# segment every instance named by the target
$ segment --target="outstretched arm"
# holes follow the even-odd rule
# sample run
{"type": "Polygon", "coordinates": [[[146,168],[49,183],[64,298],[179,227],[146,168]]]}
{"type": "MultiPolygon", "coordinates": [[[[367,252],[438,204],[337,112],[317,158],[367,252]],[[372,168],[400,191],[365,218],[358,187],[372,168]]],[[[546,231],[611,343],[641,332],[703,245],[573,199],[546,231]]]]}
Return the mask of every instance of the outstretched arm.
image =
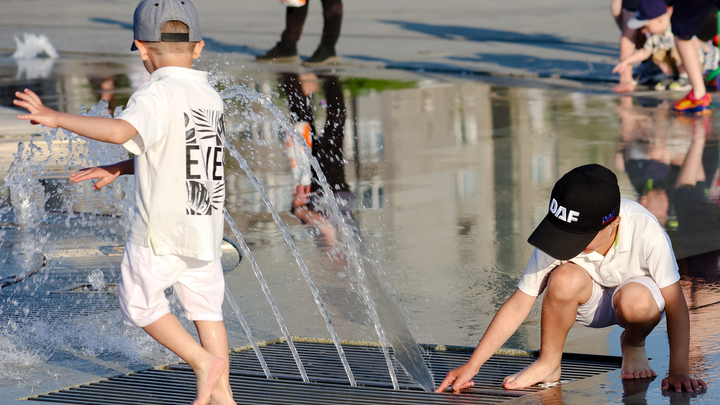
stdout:
{"type": "Polygon", "coordinates": [[[622,71],[625,67],[635,65],[633,64],[641,62],[652,56],[652,52],[644,48],[638,50],[630,56],[626,58],[619,63],[613,68],[612,73],[618,73],[622,71]]]}
{"type": "Polygon", "coordinates": [[[98,190],[113,182],[121,175],[134,174],[134,159],[130,159],[115,164],[84,169],[70,175],[69,180],[75,183],[91,179],[98,179],[93,186],[96,190],[98,190]]]}
{"type": "Polygon", "coordinates": [[[665,310],[667,318],[667,330],[670,349],[670,360],[668,376],[662,380],[661,389],[666,390],[674,390],[678,392],[685,390],[690,392],[708,388],[707,384],[700,379],[694,379],[689,376],[689,342],[690,338],[689,325],[689,315],[687,305],[679,283],[677,282],[660,290],[665,301],[665,310]]]}
{"type": "Polygon", "coordinates": [[[452,385],[452,390],[457,393],[474,385],[471,380],[478,372],[480,368],[512,335],[529,314],[537,297],[528,295],[517,289],[511,297],[500,308],[481,339],[471,357],[466,364],[449,372],[439,387],[435,392],[443,392],[448,386],[452,385]]]}
{"type": "Polygon", "coordinates": [[[18,115],[18,119],[30,120],[32,124],[41,124],[53,128],[59,127],[91,139],[114,144],[122,144],[129,140],[137,134],[136,130],[129,122],[119,119],[81,116],[54,111],[44,105],[37,94],[26,88],[23,92],[16,92],[13,104],[28,110],[29,114],[18,115]]]}

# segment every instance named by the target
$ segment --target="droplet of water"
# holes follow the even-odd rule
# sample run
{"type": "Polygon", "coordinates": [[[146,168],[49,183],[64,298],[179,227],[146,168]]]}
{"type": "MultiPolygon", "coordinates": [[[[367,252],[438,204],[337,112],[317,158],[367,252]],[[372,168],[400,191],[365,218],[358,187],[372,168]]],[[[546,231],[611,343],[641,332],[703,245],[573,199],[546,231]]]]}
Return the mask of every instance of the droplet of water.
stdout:
{"type": "Polygon", "coordinates": [[[96,269],[91,272],[88,278],[91,285],[91,289],[95,291],[99,291],[105,289],[106,285],[104,274],[101,270],[96,269]]]}

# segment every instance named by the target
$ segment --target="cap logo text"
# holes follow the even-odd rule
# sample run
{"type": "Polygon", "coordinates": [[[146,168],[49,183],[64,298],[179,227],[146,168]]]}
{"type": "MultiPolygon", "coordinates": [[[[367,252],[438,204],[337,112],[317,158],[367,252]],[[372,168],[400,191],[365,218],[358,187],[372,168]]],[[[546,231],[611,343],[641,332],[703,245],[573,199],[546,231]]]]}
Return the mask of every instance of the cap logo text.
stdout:
{"type": "Polygon", "coordinates": [[[604,217],[603,216],[603,221],[602,223],[603,225],[611,221],[615,218],[616,214],[616,211],[614,211],[604,217]]]}
{"type": "Polygon", "coordinates": [[[577,222],[579,216],[579,212],[572,210],[568,210],[564,207],[559,205],[554,197],[551,201],[549,211],[559,219],[568,223],[577,222]]]}

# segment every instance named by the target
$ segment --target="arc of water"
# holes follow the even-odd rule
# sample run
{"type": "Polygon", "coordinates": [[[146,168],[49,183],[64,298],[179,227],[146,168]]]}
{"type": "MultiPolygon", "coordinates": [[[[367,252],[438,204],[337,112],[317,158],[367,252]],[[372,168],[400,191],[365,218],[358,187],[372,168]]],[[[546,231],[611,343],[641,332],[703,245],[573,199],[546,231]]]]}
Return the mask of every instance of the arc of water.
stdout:
{"type": "MultiPolygon", "coordinates": [[[[271,307],[280,328],[287,342],[302,378],[304,382],[310,382],[296,348],[285,323],[280,313],[276,302],[270,291],[269,287],[256,262],[251,252],[237,226],[233,219],[225,208],[224,213],[226,221],[230,226],[240,245],[242,251],[246,258],[250,263],[253,271],[260,284],[263,291],[271,307]]],[[[267,379],[271,378],[268,370],[266,373],[267,379]]],[[[259,360],[261,356],[257,350],[259,360]]],[[[253,349],[257,346],[253,343],[253,349]]],[[[229,295],[229,290],[225,292],[229,295]]]]}
{"type": "Polygon", "coordinates": [[[247,336],[266,376],[267,379],[272,379],[272,375],[262,354],[257,344],[254,339],[250,328],[240,310],[234,298],[226,285],[225,290],[225,294],[226,298],[230,304],[247,336]]]}
{"type": "MultiPolygon", "coordinates": [[[[348,260],[353,266],[360,281],[361,293],[366,302],[370,316],[381,344],[388,369],[394,389],[399,389],[399,385],[389,352],[388,347],[389,341],[382,326],[376,304],[369,289],[369,279],[362,265],[363,258],[377,271],[379,271],[379,265],[368,257],[360,254],[363,244],[358,235],[350,229],[339,209],[339,204],[331,197],[333,194],[328,182],[316,158],[312,156],[311,151],[304,138],[293,130],[289,130],[290,134],[300,146],[317,175],[319,185],[323,188],[325,205],[330,208],[331,215],[327,218],[339,228],[343,243],[339,244],[348,260]]],[[[411,374],[426,391],[434,391],[434,383],[431,373],[423,361],[419,371],[416,362],[408,364],[415,373],[411,374]]],[[[417,353],[416,357],[422,358],[417,345],[408,351],[417,353]]],[[[402,360],[399,362],[405,366],[402,360]]]]}
{"type": "Polygon", "coordinates": [[[331,215],[327,217],[338,227],[342,236],[343,243],[338,244],[342,247],[343,252],[348,260],[352,265],[361,281],[359,285],[361,289],[361,293],[366,302],[371,320],[378,336],[391,380],[394,389],[399,390],[399,382],[390,355],[388,347],[389,342],[382,327],[376,305],[369,290],[367,278],[357,253],[362,245],[358,237],[349,227],[344,221],[337,202],[329,196],[333,195],[328,182],[316,159],[311,154],[310,149],[304,138],[292,132],[292,135],[300,145],[314,169],[324,193],[324,200],[331,211],[331,215]]]}
{"type": "MultiPolygon", "coordinates": [[[[336,201],[328,199],[331,214],[329,219],[337,226],[343,236],[342,246],[346,255],[356,271],[361,287],[361,292],[368,306],[369,314],[373,322],[380,341],[394,388],[398,389],[397,379],[388,350],[389,341],[382,326],[376,304],[373,299],[369,289],[368,275],[362,265],[362,259],[366,260],[374,270],[379,271],[379,265],[365,255],[361,253],[363,245],[358,235],[348,230],[350,226],[345,223],[336,201]]],[[[323,189],[325,196],[331,196],[332,192],[324,175],[306,142],[288,122],[286,116],[264,95],[256,92],[244,86],[233,84],[224,89],[220,95],[225,99],[231,99],[236,96],[240,96],[251,102],[256,101],[269,112],[273,120],[281,125],[280,129],[290,133],[301,148],[317,174],[319,183],[323,189]]],[[[422,355],[417,344],[407,346],[407,342],[395,341],[396,346],[396,356],[400,352],[401,356],[397,356],[398,361],[413,378],[427,391],[433,391],[434,383],[431,373],[422,359],[422,355]],[[415,359],[420,358],[420,365],[415,359]]],[[[403,333],[412,336],[411,332],[407,329],[403,333]]],[[[379,289],[382,295],[382,286],[378,285],[379,289]]],[[[373,276],[374,283],[379,284],[373,276]]]]}
{"type": "Polygon", "coordinates": [[[351,386],[356,386],[357,384],[329,315],[318,290],[309,274],[307,267],[292,239],[288,229],[283,222],[260,182],[249,167],[246,160],[241,156],[235,147],[226,140],[225,143],[226,148],[239,164],[246,173],[251,182],[257,189],[263,201],[271,213],[292,253],[310,290],[315,302],[323,317],[326,327],[335,346],[351,386]]]}

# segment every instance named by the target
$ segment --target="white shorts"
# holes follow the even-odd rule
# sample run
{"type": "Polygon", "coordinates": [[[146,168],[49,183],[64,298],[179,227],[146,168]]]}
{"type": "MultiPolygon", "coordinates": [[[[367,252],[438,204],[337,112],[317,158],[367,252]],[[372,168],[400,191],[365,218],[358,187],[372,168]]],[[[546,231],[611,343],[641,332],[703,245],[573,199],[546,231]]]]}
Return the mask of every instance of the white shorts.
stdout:
{"type": "Polygon", "coordinates": [[[128,241],[121,266],[121,277],[119,291],[119,301],[123,320],[126,324],[142,327],[149,325],[170,312],[169,303],[165,295],[165,289],[172,286],[185,312],[185,317],[190,320],[223,321],[222,306],[224,296],[225,282],[220,259],[208,262],[181,256],[172,255],[156,256],[152,249],[128,241]]]}
{"type": "Polygon", "coordinates": [[[664,312],[665,302],[660,290],[654,280],[648,276],[644,276],[627,280],[616,287],[612,288],[604,287],[593,281],[593,289],[591,297],[587,302],[579,306],[576,317],[576,321],[586,326],[596,328],[600,328],[618,324],[618,320],[613,303],[613,299],[615,295],[622,287],[631,282],[639,283],[647,287],[651,292],[656,302],[659,312],[664,312]]]}

